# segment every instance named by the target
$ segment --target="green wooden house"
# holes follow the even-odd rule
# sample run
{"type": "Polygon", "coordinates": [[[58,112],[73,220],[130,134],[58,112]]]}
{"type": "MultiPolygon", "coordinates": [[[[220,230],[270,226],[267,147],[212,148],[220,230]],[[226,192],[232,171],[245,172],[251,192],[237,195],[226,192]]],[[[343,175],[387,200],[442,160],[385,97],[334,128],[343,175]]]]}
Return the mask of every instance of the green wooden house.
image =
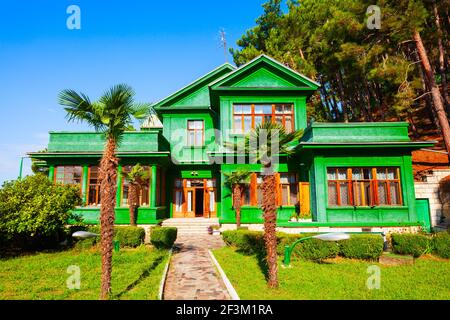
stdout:
{"type": "MultiPolygon", "coordinates": [[[[151,178],[141,191],[137,223],[143,225],[157,224],[168,218],[218,218],[222,225],[235,224],[235,216],[230,191],[224,183],[224,173],[240,169],[247,169],[253,172],[243,200],[242,224],[257,225],[262,223],[260,182],[262,169],[259,163],[243,163],[223,147],[225,141],[235,141],[242,138],[260,123],[270,121],[283,124],[287,131],[304,129],[304,136],[295,148],[296,153],[288,158],[282,155],[275,167],[277,175],[278,226],[283,227],[404,227],[421,225],[423,220],[416,210],[411,152],[416,149],[432,146],[432,142],[414,142],[409,139],[407,123],[400,122],[382,123],[315,123],[307,120],[306,101],[318,88],[319,84],[263,54],[240,68],[224,64],[166,98],[153,105],[157,115],[149,118],[139,131],[125,133],[118,152],[120,160],[117,190],[116,224],[128,224],[128,183],[120,173],[128,170],[136,163],[143,165],[151,174],[151,178]],[[300,220],[292,222],[292,216],[300,216],[300,220]]],[[[84,205],[75,210],[89,223],[98,223],[101,202],[99,189],[98,166],[104,143],[103,135],[93,132],[51,132],[47,152],[29,154],[49,169],[49,179],[58,183],[79,185],[84,205]]]]}

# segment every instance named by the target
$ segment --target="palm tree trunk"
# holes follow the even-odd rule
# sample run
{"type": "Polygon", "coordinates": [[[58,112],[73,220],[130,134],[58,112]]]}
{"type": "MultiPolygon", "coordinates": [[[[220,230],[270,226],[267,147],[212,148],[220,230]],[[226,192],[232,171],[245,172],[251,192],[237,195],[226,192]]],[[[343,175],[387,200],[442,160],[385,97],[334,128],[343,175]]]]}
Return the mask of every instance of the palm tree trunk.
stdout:
{"type": "Polygon", "coordinates": [[[446,113],[444,109],[442,98],[438,87],[435,80],[434,74],[431,67],[428,57],[427,53],[424,46],[420,35],[418,31],[415,31],[413,37],[416,43],[417,50],[423,66],[425,75],[427,78],[430,85],[432,96],[434,108],[436,112],[442,132],[443,138],[448,155],[450,158],[450,127],[446,113]]]}
{"type": "Polygon", "coordinates": [[[139,186],[134,183],[130,183],[129,187],[129,191],[128,198],[129,202],[130,220],[130,225],[132,226],[136,226],[136,215],[135,215],[137,207],[139,201],[138,196],[138,187],[139,186]]]}
{"type": "Polygon", "coordinates": [[[241,188],[238,184],[234,184],[236,185],[233,185],[233,203],[236,215],[236,225],[238,229],[241,225],[241,188]]]}
{"type": "Polygon", "coordinates": [[[108,137],[105,149],[100,164],[101,186],[101,197],[102,201],[100,217],[101,233],[101,249],[102,265],[101,288],[101,292],[100,299],[104,300],[109,298],[111,291],[112,256],[113,252],[113,246],[114,228],[116,196],[117,170],[118,160],[115,155],[116,147],[116,141],[110,137],[108,137]]]}
{"type": "Polygon", "coordinates": [[[266,175],[264,175],[262,185],[262,208],[264,212],[264,238],[267,256],[268,276],[268,286],[271,288],[278,288],[278,262],[277,253],[276,220],[277,216],[276,195],[276,182],[274,173],[265,166],[266,175]]]}

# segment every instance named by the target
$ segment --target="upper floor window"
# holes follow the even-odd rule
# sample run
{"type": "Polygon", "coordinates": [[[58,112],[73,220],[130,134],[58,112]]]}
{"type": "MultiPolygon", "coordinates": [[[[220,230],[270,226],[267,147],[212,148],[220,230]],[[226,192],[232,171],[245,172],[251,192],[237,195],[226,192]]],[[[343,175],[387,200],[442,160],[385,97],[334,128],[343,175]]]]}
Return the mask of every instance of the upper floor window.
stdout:
{"type": "Polygon", "coordinates": [[[202,120],[188,120],[187,129],[187,145],[190,146],[203,146],[204,144],[204,121],[202,120]]]}
{"type": "Polygon", "coordinates": [[[400,171],[398,167],[366,167],[362,168],[327,168],[328,190],[328,204],[331,206],[364,206],[387,205],[397,206],[402,204],[400,176],[400,171]]]}
{"type": "Polygon", "coordinates": [[[56,183],[60,183],[65,185],[69,184],[73,185],[77,185],[81,187],[82,176],[82,172],[83,170],[81,166],[57,166],[55,170],[55,181],[56,183]]]}
{"type": "Polygon", "coordinates": [[[287,132],[292,132],[294,129],[294,123],[293,104],[235,104],[233,107],[233,128],[235,133],[245,133],[255,128],[260,124],[268,121],[282,124],[285,128],[287,132]]]}

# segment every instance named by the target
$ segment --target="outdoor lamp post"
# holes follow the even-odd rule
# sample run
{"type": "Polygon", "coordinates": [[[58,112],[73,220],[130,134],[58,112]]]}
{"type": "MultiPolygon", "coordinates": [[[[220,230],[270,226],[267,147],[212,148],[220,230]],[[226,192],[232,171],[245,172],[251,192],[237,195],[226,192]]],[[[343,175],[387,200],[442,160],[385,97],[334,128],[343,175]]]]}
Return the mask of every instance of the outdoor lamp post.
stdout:
{"type": "MultiPolygon", "coordinates": [[[[72,237],[83,239],[94,238],[101,235],[93,233],[84,231],[78,231],[74,233],[73,232],[72,237]]],[[[114,251],[118,252],[120,248],[120,242],[117,240],[113,240],[114,250],[114,251]]]]}
{"type": "Polygon", "coordinates": [[[329,233],[325,234],[321,234],[314,236],[307,237],[299,239],[296,241],[290,246],[285,246],[285,252],[283,264],[284,267],[289,267],[290,265],[291,254],[295,246],[301,242],[312,238],[319,239],[325,241],[336,241],[345,240],[350,238],[350,235],[345,233],[329,233]]]}
{"type": "Polygon", "coordinates": [[[19,177],[19,179],[22,179],[23,166],[23,162],[24,158],[28,158],[28,156],[22,156],[20,162],[19,177]]]}
{"type": "Polygon", "coordinates": [[[74,233],[73,232],[72,237],[83,239],[93,238],[99,236],[99,234],[92,233],[90,232],[82,231],[78,231],[74,233]]]}

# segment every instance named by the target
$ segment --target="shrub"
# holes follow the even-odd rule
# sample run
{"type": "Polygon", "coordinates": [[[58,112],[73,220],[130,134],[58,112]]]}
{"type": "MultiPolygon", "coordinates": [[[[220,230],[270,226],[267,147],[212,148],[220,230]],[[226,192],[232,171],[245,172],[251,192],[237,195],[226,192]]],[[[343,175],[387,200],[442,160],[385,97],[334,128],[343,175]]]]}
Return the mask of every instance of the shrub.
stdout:
{"type": "Polygon", "coordinates": [[[433,252],[437,255],[443,258],[450,258],[450,234],[448,233],[441,232],[436,235],[433,239],[433,252]]]}
{"type": "Polygon", "coordinates": [[[264,244],[263,233],[255,231],[250,231],[243,229],[236,230],[232,230],[224,231],[222,234],[223,239],[226,244],[237,248],[244,253],[249,254],[261,253],[264,249],[264,244]]]}
{"type": "Polygon", "coordinates": [[[0,190],[0,245],[7,247],[16,247],[26,249],[38,249],[43,248],[56,247],[59,242],[63,240],[66,234],[65,229],[65,225],[70,218],[73,218],[70,212],[74,207],[82,203],[78,187],[71,186],[55,185],[44,175],[40,174],[36,174],[16,181],[6,182],[0,190]]]}
{"type": "Polygon", "coordinates": [[[384,247],[384,240],[381,236],[377,235],[363,235],[352,235],[349,240],[344,240],[339,242],[340,246],[341,255],[347,258],[363,259],[370,260],[376,260],[382,255],[384,247]]]}
{"type": "MultiPolygon", "coordinates": [[[[265,254],[265,250],[263,232],[239,230],[234,230],[232,231],[225,231],[222,235],[225,243],[236,247],[241,251],[248,254],[265,254]]],[[[321,260],[334,257],[339,253],[339,246],[334,242],[327,242],[316,239],[310,239],[297,245],[294,249],[293,256],[301,257],[306,259],[315,260],[321,260]]],[[[283,255],[285,246],[290,245],[295,241],[302,237],[310,236],[311,234],[294,235],[282,233],[277,233],[277,252],[279,255],[283,255]]]]}
{"type": "Polygon", "coordinates": [[[165,227],[153,227],[152,229],[151,227],[150,239],[151,243],[157,248],[171,248],[176,240],[177,236],[177,228],[165,227]]]}
{"type": "Polygon", "coordinates": [[[115,235],[114,239],[119,241],[121,246],[130,247],[137,247],[144,243],[145,235],[145,229],[141,227],[131,226],[121,226],[119,227],[115,227],[115,235]]]}
{"type": "Polygon", "coordinates": [[[431,243],[430,239],[426,236],[422,234],[392,234],[392,245],[395,253],[412,255],[415,257],[419,257],[422,255],[431,251],[431,243]]]}
{"type": "MultiPolygon", "coordinates": [[[[120,242],[120,247],[133,247],[131,248],[137,247],[144,243],[145,235],[145,229],[140,227],[130,226],[114,226],[114,239],[120,242]]],[[[90,226],[87,231],[101,235],[100,226],[90,226]]],[[[92,245],[94,245],[100,241],[100,236],[93,239],[92,245]]]]}
{"type": "Polygon", "coordinates": [[[75,248],[78,249],[87,249],[91,248],[99,243],[99,237],[95,238],[90,238],[79,240],[75,243],[75,248]]]}
{"type": "Polygon", "coordinates": [[[329,241],[324,241],[317,239],[309,239],[297,245],[293,252],[293,256],[298,256],[302,258],[310,260],[319,261],[329,258],[335,258],[339,253],[339,246],[337,242],[329,241]]]}

